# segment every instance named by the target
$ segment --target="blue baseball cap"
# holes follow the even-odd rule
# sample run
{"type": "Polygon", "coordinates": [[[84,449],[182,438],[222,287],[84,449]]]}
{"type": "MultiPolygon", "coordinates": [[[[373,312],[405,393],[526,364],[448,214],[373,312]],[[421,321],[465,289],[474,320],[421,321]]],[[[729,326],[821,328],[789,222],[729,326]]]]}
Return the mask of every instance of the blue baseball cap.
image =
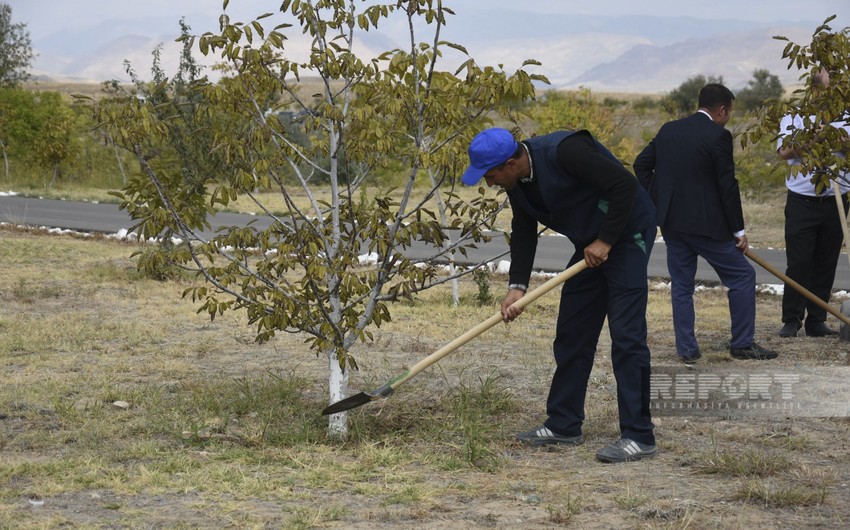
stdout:
{"type": "Polygon", "coordinates": [[[502,128],[490,128],[482,131],[473,138],[468,149],[470,164],[462,176],[463,185],[471,186],[477,183],[487,171],[503,163],[513,156],[518,148],[518,144],[511,133],[507,130],[502,128]]]}

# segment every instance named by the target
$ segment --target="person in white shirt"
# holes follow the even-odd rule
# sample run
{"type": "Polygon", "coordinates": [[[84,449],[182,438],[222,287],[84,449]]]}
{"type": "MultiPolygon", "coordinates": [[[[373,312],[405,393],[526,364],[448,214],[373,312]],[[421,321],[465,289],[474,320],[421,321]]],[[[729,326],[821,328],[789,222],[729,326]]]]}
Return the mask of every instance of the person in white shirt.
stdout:
{"type": "MultiPolygon", "coordinates": [[[[787,265],[786,274],[825,302],[829,301],[843,239],[842,221],[839,215],[833,188],[830,184],[819,192],[811,181],[815,175],[811,173],[799,173],[786,180],[787,192],[785,211],[785,232],[787,265]]],[[[833,336],[839,333],[826,325],[826,311],[786,284],[784,289],[782,303],[782,326],[779,332],[780,337],[795,337],[805,324],[806,336],[817,337],[833,336]]],[[[791,165],[799,164],[803,147],[793,141],[794,131],[805,128],[803,117],[789,114],[780,121],[780,137],[777,142],[777,151],[780,157],[791,165]]],[[[813,76],[813,89],[826,89],[829,85],[829,75],[826,69],[822,69],[813,76]]],[[[846,213],[848,205],[847,194],[850,189],[847,175],[840,175],[838,180],[846,213]]],[[[835,122],[832,126],[843,127],[850,132],[847,122],[835,122]]]]}

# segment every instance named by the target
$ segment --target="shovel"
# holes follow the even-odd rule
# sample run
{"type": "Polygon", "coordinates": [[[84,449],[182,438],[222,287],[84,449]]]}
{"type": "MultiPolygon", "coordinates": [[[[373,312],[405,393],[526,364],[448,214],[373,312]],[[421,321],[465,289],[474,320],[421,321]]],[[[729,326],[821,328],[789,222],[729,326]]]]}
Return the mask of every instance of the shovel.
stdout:
{"type": "Polygon", "coordinates": [[[805,297],[837,318],[845,324],[850,325],[850,318],[849,318],[831,306],[798,283],[779,271],[752,251],[748,249],[745,254],[750,259],[787,284],[805,297]]]}
{"type": "MultiPolygon", "coordinates": [[[[461,346],[465,344],[502,321],[501,311],[497,311],[494,315],[444,346],[421,360],[405,372],[390,380],[377,389],[371,392],[361,392],[331,404],[322,411],[322,415],[335,414],[355,408],[382,397],[387,397],[398,387],[461,346]]],[[[522,309],[558,285],[573,277],[587,267],[586,260],[581,260],[536,288],[528,292],[513,304],[513,307],[522,309]]]]}

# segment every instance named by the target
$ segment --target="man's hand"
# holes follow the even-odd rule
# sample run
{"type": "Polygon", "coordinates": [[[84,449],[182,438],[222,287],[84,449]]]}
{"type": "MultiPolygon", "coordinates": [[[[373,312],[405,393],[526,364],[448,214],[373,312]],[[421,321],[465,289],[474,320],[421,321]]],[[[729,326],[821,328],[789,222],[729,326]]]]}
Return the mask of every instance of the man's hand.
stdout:
{"type": "Polygon", "coordinates": [[[740,251],[745,253],[749,247],[748,243],[748,239],[746,235],[736,238],[736,248],[740,251]]]}
{"type": "Polygon", "coordinates": [[[501,303],[501,312],[503,320],[506,323],[510,322],[520,315],[524,310],[520,308],[512,307],[512,304],[524,296],[525,292],[519,289],[510,289],[501,303]]]}
{"type": "Polygon", "coordinates": [[[607,259],[612,246],[604,241],[598,239],[584,248],[584,256],[589,268],[597,267],[603,264],[607,259]]]}

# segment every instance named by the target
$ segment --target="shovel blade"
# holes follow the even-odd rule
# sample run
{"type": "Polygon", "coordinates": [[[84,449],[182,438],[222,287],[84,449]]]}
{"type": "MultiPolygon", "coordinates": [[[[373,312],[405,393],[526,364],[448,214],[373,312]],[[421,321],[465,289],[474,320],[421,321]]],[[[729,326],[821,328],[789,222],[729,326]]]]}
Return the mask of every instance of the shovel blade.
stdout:
{"type": "Polygon", "coordinates": [[[334,403],[325,408],[322,412],[322,415],[330,415],[346,411],[363,405],[370,402],[373,398],[368,394],[364,392],[361,392],[334,403]]]}
{"type": "Polygon", "coordinates": [[[322,411],[322,415],[328,415],[342,412],[356,408],[379,398],[389,396],[394,390],[389,382],[372,392],[362,392],[348,397],[332,404],[327,407],[322,411]]]}

